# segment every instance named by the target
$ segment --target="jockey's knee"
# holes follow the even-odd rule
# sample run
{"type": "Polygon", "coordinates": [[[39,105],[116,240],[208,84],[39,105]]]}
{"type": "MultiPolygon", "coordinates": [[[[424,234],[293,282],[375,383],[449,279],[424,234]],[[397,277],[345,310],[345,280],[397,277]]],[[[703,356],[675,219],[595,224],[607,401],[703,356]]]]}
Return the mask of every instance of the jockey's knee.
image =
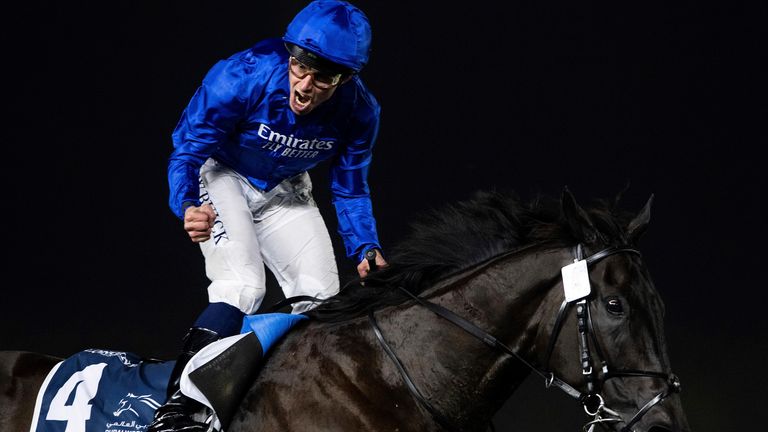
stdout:
{"type": "Polygon", "coordinates": [[[262,286],[244,284],[240,281],[219,280],[215,280],[208,287],[209,302],[213,303],[218,302],[226,303],[236,307],[246,314],[252,314],[256,312],[261,304],[266,292],[266,288],[262,286]]]}
{"type": "MultiPolygon", "coordinates": [[[[291,295],[305,295],[314,297],[321,300],[331,297],[338,293],[340,288],[337,274],[328,274],[326,277],[320,278],[304,275],[299,277],[291,295]]],[[[319,304],[316,302],[302,302],[294,304],[293,313],[301,313],[312,309],[319,304]]]]}

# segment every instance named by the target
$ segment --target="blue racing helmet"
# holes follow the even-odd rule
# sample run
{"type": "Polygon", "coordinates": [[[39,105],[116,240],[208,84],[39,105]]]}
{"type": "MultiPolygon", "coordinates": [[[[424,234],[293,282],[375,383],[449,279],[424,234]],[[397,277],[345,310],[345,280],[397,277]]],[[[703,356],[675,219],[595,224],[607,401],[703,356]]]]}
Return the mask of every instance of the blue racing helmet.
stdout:
{"type": "Polygon", "coordinates": [[[313,53],[321,57],[346,68],[353,72],[358,72],[364,67],[368,60],[371,41],[371,30],[369,22],[365,14],[358,8],[344,1],[332,0],[315,0],[297,14],[288,26],[283,39],[289,49],[293,53],[292,45],[313,53]]]}

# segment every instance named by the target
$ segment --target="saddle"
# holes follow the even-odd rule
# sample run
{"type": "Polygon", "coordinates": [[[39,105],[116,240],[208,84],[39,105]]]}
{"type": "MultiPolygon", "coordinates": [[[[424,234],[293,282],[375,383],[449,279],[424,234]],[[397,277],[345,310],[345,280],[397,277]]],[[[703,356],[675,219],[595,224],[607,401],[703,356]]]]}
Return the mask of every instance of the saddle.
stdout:
{"type": "Polygon", "coordinates": [[[210,408],[214,413],[212,425],[216,430],[227,429],[240,403],[258,374],[265,356],[274,343],[300,321],[308,318],[304,315],[276,313],[245,316],[241,334],[221,339],[206,346],[192,357],[182,373],[180,385],[182,393],[210,408]]]}

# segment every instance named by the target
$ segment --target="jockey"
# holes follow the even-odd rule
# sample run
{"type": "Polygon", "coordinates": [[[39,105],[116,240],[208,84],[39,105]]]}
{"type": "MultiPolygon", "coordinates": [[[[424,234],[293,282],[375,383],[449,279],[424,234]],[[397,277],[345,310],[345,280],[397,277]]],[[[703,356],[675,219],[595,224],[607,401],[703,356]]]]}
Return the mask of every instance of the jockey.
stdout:
{"type": "MultiPolygon", "coordinates": [[[[379,124],[380,106],[358,75],[368,61],[371,37],[369,21],[362,11],[345,1],[317,0],[309,4],[295,16],[281,39],[267,39],[214,65],[186,107],[172,135],[174,150],[169,159],[170,208],[182,221],[192,241],[200,244],[210,284],[208,288],[209,302],[185,337],[183,349],[171,377],[168,402],[158,410],[148,431],[204,431],[207,426],[190,418],[199,405],[179,392],[179,376],[187,361],[204,346],[220,338],[239,333],[244,315],[256,312],[265,294],[265,264],[275,275],[286,297],[304,295],[325,299],[339,292],[338,272],[329,234],[311,194],[312,185],[307,171],[325,160],[330,160],[331,190],[341,236],[348,256],[355,261],[361,278],[370,270],[364,254],[374,249],[378,266],[386,266],[378,239],[367,180],[379,124]]],[[[301,313],[314,306],[310,302],[294,304],[293,313],[301,313]]]]}

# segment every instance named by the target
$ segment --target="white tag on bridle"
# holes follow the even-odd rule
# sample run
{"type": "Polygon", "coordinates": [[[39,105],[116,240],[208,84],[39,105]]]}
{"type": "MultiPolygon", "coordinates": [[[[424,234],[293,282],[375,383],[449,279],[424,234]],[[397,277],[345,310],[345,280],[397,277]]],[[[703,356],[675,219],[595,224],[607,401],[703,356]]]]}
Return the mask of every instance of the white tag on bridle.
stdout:
{"type": "Polygon", "coordinates": [[[591,290],[587,265],[586,260],[580,260],[562,268],[561,270],[563,281],[564,292],[566,301],[569,302],[588,296],[590,294],[591,290]]]}

